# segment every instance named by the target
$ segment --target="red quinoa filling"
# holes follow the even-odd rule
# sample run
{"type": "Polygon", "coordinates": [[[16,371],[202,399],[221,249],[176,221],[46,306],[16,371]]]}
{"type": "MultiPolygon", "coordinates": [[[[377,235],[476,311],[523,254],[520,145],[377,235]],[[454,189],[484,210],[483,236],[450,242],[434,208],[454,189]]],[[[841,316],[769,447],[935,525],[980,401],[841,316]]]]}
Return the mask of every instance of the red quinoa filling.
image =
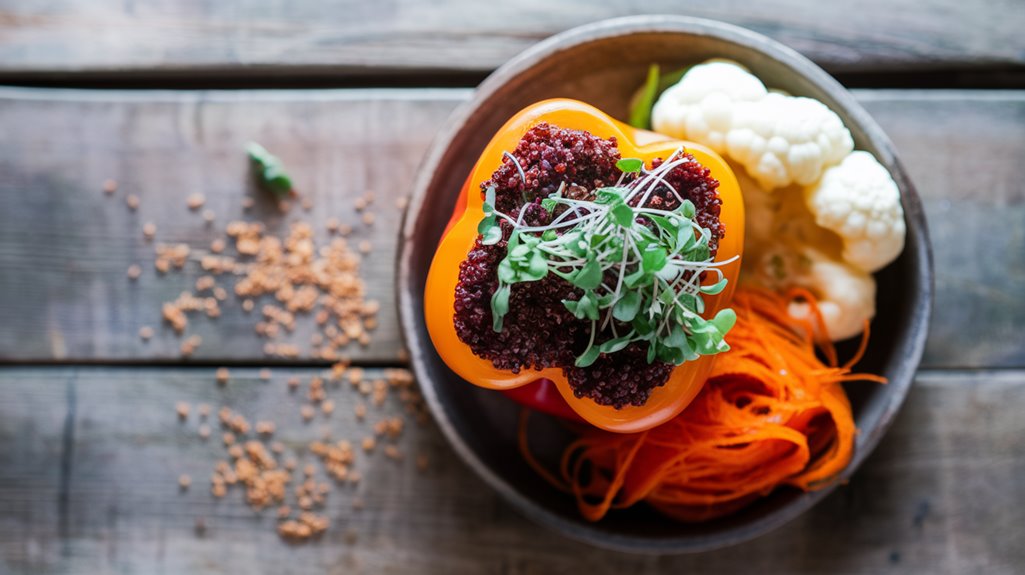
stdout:
{"type": "MultiPolygon", "coordinates": [[[[551,274],[539,281],[513,284],[502,331],[493,330],[491,298],[498,286],[497,266],[504,257],[512,226],[502,221],[503,240],[487,247],[478,239],[462,264],[456,289],[454,322],[457,335],[477,356],[489,360],[496,368],[518,373],[523,369],[562,368],[575,394],[618,409],[628,405],[643,406],[654,389],[666,383],[673,366],[662,362],[647,363],[646,346],[635,342],[619,352],[603,355],[587,368],[574,367],[575,358],[587,347],[592,323],[575,318],[561,301],[579,299],[581,291],[557,276],[551,274]]],[[[596,188],[615,185],[622,175],[615,163],[621,158],[615,138],[603,139],[584,131],[563,129],[542,122],[529,130],[499,168],[481,186],[481,193],[494,186],[497,210],[516,214],[527,204],[525,220],[531,225],[545,225],[559,213],[549,214],[541,205],[541,201],[565,183],[568,191],[579,199],[592,199],[596,188]]],[[[713,256],[725,231],[719,218],[721,201],[717,193],[718,182],[695,160],[674,168],[665,179],[681,197],[692,201],[696,209],[695,222],[711,231],[710,250],[713,256]]],[[[652,193],[644,206],[672,210],[680,203],[664,184],[652,193]]]]}

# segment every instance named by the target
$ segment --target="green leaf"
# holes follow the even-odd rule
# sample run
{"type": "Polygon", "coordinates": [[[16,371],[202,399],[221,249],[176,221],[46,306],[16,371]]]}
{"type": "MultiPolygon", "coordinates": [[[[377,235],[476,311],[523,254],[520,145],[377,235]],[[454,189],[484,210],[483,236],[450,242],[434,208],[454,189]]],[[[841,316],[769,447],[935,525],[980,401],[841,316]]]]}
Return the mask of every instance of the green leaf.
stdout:
{"type": "Polygon", "coordinates": [[[621,172],[628,173],[636,173],[641,171],[644,166],[643,160],[636,158],[623,158],[616,162],[616,166],[621,172]]]}
{"type": "Polygon", "coordinates": [[[728,282],[727,278],[724,277],[716,283],[712,285],[707,286],[703,285],[698,289],[703,293],[711,295],[716,295],[722,292],[725,288],[728,282]]]}
{"type": "Polygon", "coordinates": [[[676,247],[683,253],[688,253],[697,244],[697,238],[690,225],[680,228],[677,233],[677,243],[676,247]]]}
{"type": "Polygon", "coordinates": [[[483,235],[482,242],[483,245],[494,245],[500,242],[503,236],[501,228],[497,224],[489,227],[483,235]]]}
{"type": "Polygon", "coordinates": [[[549,242],[557,239],[558,235],[554,229],[548,229],[542,234],[541,239],[546,242],[549,242]]]}
{"type": "Polygon", "coordinates": [[[693,203],[685,198],[678,210],[683,216],[689,219],[693,219],[696,213],[696,209],[693,203]]]}
{"type": "Polygon", "coordinates": [[[531,249],[528,245],[520,244],[515,247],[508,250],[508,257],[515,261],[526,261],[527,256],[531,254],[531,249]]]}
{"type": "Polygon", "coordinates": [[[629,274],[624,277],[624,283],[630,288],[635,288],[651,284],[652,274],[648,273],[643,268],[638,268],[637,270],[629,274]]]}
{"type": "Polygon", "coordinates": [[[541,201],[541,207],[547,211],[549,215],[551,215],[558,203],[555,199],[550,198],[546,198],[541,201]]]}
{"type": "Polygon", "coordinates": [[[520,234],[519,230],[514,229],[509,238],[507,246],[507,252],[510,252],[518,246],[520,245],[520,234]]]}
{"type": "Polygon", "coordinates": [[[594,289],[601,285],[602,275],[602,270],[600,265],[596,260],[592,258],[578,270],[573,279],[573,285],[579,288],[587,290],[594,289]]]}
{"type": "Polygon", "coordinates": [[[737,319],[736,312],[730,308],[726,308],[719,311],[711,321],[722,335],[726,335],[735,324],[737,319]]]}
{"type": "Polygon", "coordinates": [[[527,271],[531,281],[536,281],[542,279],[547,276],[549,269],[547,261],[541,253],[537,251],[534,251],[529,259],[527,271]]]}
{"type": "Polygon", "coordinates": [[[664,248],[655,246],[645,250],[642,254],[642,267],[645,272],[650,273],[655,273],[662,269],[666,264],[668,260],[668,254],[664,248]]]}
{"type": "Polygon", "coordinates": [[[657,353],[657,357],[661,362],[677,365],[683,362],[684,356],[683,352],[677,348],[661,345],[660,345],[657,353]]]}
{"type": "Polygon", "coordinates": [[[579,368],[584,368],[593,364],[598,358],[601,352],[599,348],[592,345],[580,356],[575,361],[575,366],[579,368]]]}
{"type": "Polygon", "coordinates": [[[609,205],[623,200],[623,194],[627,191],[625,188],[617,187],[604,187],[595,190],[595,203],[601,205],[609,205]]]}
{"type": "Polygon", "coordinates": [[[493,207],[496,203],[496,190],[494,186],[489,186],[485,192],[485,199],[484,203],[493,207]]]}
{"type": "Polygon", "coordinates": [[[637,315],[640,309],[642,297],[637,291],[628,291],[614,304],[613,311],[613,317],[617,320],[623,322],[631,322],[637,315]]]}
{"type": "Polygon", "coordinates": [[[491,300],[491,305],[493,317],[493,330],[499,333],[502,329],[504,316],[509,312],[509,303],[511,288],[509,285],[502,285],[494,293],[491,300]]]}
{"type": "Polygon", "coordinates": [[[513,266],[513,264],[509,258],[504,258],[499,264],[497,272],[498,279],[501,283],[512,284],[518,282],[518,272],[513,266]]]}
{"type": "Polygon", "coordinates": [[[611,208],[610,213],[614,222],[619,225],[625,228],[628,228],[632,226],[634,222],[634,212],[632,208],[624,202],[625,203],[618,203],[611,208]]]}
{"type": "Polygon", "coordinates": [[[633,341],[630,335],[609,340],[601,344],[599,348],[602,353],[613,353],[621,350],[628,346],[633,341]]]}
{"type": "Polygon", "coordinates": [[[272,193],[279,198],[284,198],[292,194],[293,188],[291,180],[280,159],[273,155],[258,143],[250,142],[246,148],[247,153],[254,166],[257,179],[261,187],[272,193]]]}
{"type": "Polygon", "coordinates": [[[650,365],[656,358],[657,354],[658,344],[653,340],[649,345],[647,353],[647,361],[650,365]]]}
{"type": "Polygon", "coordinates": [[[646,214],[644,217],[650,220],[661,230],[665,232],[668,236],[674,240],[676,239],[680,227],[678,223],[666,217],[646,214]]]}
{"type": "Polygon", "coordinates": [[[489,215],[488,217],[482,218],[477,227],[477,232],[482,235],[486,233],[489,229],[495,225],[497,218],[493,215],[489,215]]]}
{"type": "Polygon", "coordinates": [[[687,335],[680,324],[674,324],[670,329],[670,334],[662,341],[665,345],[680,349],[688,353],[691,351],[691,347],[688,341],[687,335]]]}
{"type": "Polygon", "coordinates": [[[599,309],[597,299],[592,291],[587,291],[581,298],[578,310],[580,312],[588,319],[595,320],[599,319],[599,309]]]}
{"type": "Polygon", "coordinates": [[[651,113],[659,92],[659,66],[656,64],[650,64],[645,83],[640,93],[631,107],[629,115],[628,122],[631,126],[642,129],[650,129],[650,123],[651,113]]]}
{"type": "Polygon", "coordinates": [[[585,292],[579,300],[561,300],[565,307],[578,319],[589,319],[598,320],[598,304],[592,292],[585,292]]]}

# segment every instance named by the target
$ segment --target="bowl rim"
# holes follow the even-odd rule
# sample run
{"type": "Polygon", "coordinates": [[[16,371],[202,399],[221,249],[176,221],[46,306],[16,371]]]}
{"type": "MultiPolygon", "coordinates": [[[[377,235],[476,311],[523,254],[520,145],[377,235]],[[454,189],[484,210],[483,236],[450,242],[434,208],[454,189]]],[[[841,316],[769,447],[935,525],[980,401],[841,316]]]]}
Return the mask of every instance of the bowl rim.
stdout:
{"type": "Polygon", "coordinates": [[[748,541],[786,524],[816,504],[852,475],[888,430],[905,399],[923,355],[930,317],[934,290],[932,251],[921,201],[898,158],[892,142],[848,90],[817,65],[789,47],[751,30],[714,20],[676,15],[644,15],[607,19],[576,27],[542,40],[504,63],[483,81],[470,99],[454,110],[426,152],[413,183],[409,204],[403,218],[396,262],[396,285],[401,333],[426,402],[444,436],[466,464],[522,514],[533,521],[583,543],[617,551],[652,554],[676,554],[708,551],[748,541]],[[834,483],[820,490],[798,494],[790,503],[751,521],[708,535],[688,535],[655,539],[645,536],[622,535],[596,529],[582,519],[573,521],[549,511],[492,471],[463,440],[451,422],[426,369],[423,348],[410,342],[423,343],[414,333],[418,321],[414,301],[423,294],[410,293],[409,287],[412,274],[411,245],[415,240],[416,216],[420,213],[435,172],[449,146],[467,122],[500,88],[546,58],[592,42],[636,34],[681,34],[710,37],[759,52],[787,66],[833,98],[853,123],[859,126],[877,150],[877,159],[887,167],[900,189],[909,235],[916,235],[917,266],[912,272],[921,282],[910,321],[910,336],[902,342],[905,359],[896,369],[887,386],[891,389],[877,426],[860,436],[852,460],[834,483]]]}

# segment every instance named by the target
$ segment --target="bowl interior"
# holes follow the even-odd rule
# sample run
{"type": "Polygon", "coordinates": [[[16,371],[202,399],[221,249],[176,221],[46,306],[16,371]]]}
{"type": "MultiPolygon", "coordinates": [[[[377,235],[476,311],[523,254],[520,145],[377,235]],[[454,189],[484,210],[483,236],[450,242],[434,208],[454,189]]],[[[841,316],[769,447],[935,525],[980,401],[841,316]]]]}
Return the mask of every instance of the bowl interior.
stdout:
{"type": "MultiPolygon", "coordinates": [[[[858,149],[868,150],[890,169],[901,189],[908,223],[907,247],[900,258],[877,275],[879,297],[869,350],[859,368],[889,377],[886,387],[862,382],[848,387],[860,431],[854,459],[846,474],[850,474],[878,441],[903,399],[921,356],[931,298],[931,267],[925,226],[920,203],[895,157],[890,142],[849,93],[808,60],[771,40],[729,25],[678,17],[642,17],[608,21],[579,28],[552,38],[510,61],[483,83],[474,99],[455,113],[447,129],[441,133],[421,169],[405,224],[398,285],[402,320],[415,371],[435,416],[458,452],[478,473],[526,515],[577,539],[605,547],[648,552],[685,552],[715,548],[745,540],[785,523],[825,495],[825,491],[805,493],[783,488],[733,516],[697,525],[675,523],[641,506],[613,513],[596,524],[580,519],[572,498],[550,487],[523,462],[516,449],[517,406],[499,394],[476,388],[452,374],[435,353],[423,322],[423,291],[427,270],[465,176],[494,132],[520,108],[546,97],[568,97],[587,101],[617,118],[626,118],[629,100],[654,61],[666,72],[716,56],[741,61],[770,87],[818,99],[838,113],[852,132],[858,149]]],[[[531,443],[541,460],[553,465],[568,436],[559,425],[538,414],[532,418],[531,443]]],[[[849,345],[839,349],[850,354],[849,345]]]]}

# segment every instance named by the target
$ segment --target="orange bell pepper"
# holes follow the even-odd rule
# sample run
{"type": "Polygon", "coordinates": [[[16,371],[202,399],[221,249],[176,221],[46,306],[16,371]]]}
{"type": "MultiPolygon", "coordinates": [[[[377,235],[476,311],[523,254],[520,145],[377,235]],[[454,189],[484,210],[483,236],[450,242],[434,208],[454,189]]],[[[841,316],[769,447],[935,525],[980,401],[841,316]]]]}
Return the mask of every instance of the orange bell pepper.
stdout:
{"type": "MultiPolygon", "coordinates": [[[[435,348],[450,369],[470,383],[490,389],[507,390],[523,386],[541,378],[549,378],[572,410],[590,424],[609,431],[625,433],[641,431],[663,423],[681,412],[695,397],[707,378],[716,356],[708,355],[675,367],[664,385],[653,389],[645,405],[616,408],[599,404],[588,398],[576,397],[560,366],[538,370],[525,369],[517,374],[495,368],[490,361],[477,356],[458,338],[454,324],[455,295],[460,265],[478,238],[477,225],[483,217],[483,195],[479,188],[503,162],[503,152],[514,150],[522,137],[533,126],[543,121],[558,127],[585,131],[602,138],[615,137],[622,157],[641,158],[648,166],[655,158],[666,158],[682,146],[719,181],[718,193],[722,203],[721,219],[727,232],[719,244],[715,261],[724,261],[742,254],[744,219],[742,196],[735,177],[725,161],[712,151],[698,144],[673,140],[658,134],[633,128],[611,118],[596,108],[575,100],[553,99],[536,103],[520,111],[499,130],[484,150],[465,183],[447,230],[438,247],[429,272],[425,290],[425,321],[435,348]]],[[[741,265],[739,258],[721,268],[728,281],[726,289],[716,296],[705,296],[707,318],[729,305],[741,265]]]]}

